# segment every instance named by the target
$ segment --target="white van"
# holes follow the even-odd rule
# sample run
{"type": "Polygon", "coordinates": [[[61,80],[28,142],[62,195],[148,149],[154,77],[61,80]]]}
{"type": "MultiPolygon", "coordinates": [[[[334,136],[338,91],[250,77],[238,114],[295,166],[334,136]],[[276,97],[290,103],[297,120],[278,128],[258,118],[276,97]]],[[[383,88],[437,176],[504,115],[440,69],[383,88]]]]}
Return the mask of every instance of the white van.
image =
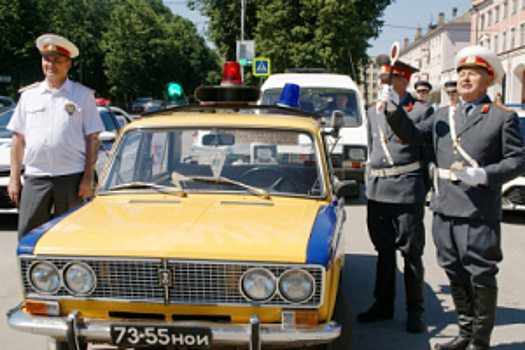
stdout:
{"type": "MultiPolygon", "coordinates": [[[[333,110],[341,110],[345,113],[343,119],[344,125],[340,133],[340,138],[332,153],[332,161],[336,174],[340,180],[353,180],[363,184],[366,163],[368,158],[368,128],[366,114],[363,101],[356,83],[348,75],[335,74],[323,69],[288,69],[285,73],[270,75],[261,87],[261,99],[259,103],[263,105],[275,105],[279,100],[283,88],[286,83],[293,83],[300,86],[300,109],[321,115],[328,120],[331,116],[333,110]],[[347,101],[345,105],[337,104],[339,98],[340,103],[347,101]]],[[[329,140],[332,145],[335,140],[329,140]]]]}

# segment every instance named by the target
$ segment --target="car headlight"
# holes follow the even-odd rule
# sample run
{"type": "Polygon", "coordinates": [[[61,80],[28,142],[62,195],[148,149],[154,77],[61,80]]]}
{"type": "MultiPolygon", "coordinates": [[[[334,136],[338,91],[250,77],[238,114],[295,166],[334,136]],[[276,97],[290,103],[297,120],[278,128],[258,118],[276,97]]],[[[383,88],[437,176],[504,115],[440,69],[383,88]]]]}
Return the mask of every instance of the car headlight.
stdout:
{"type": "Polygon", "coordinates": [[[299,269],[294,269],[286,272],[280,277],[279,284],[281,293],[283,297],[290,301],[295,302],[302,302],[307,300],[313,294],[315,286],[315,282],[312,276],[307,272],[303,270],[299,269]]]}
{"type": "Polygon", "coordinates": [[[73,294],[79,294],[83,295],[91,293],[95,286],[96,278],[94,273],[90,266],[84,263],[72,263],[65,268],[64,273],[64,282],[67,289],[73,294]]]}
{"type": "Polygon", "coordinates": [[[350,160],[365,160],[366,158],[366,156],[365,149],[361,148],[349,148],[347,152],[347,155],[350,160]]]}
{"type": "Polygon", "coordinates": [[[56,266],[48,262],[36,262],[30,269],[29,274],[29,280],[32,286],[39,292],[49,294],[55,293],[60,287],[60,275],[58,270],[56,266]]]}
{"type": "Polygon", "coordinates": [[[265,269],[259,268],[254,268],[247,271],[244,275],[242,279],[242,290],[246,296],[250,299],[257,301],[262,301],[270,299],[273,295],[276,289],[276,285],[275,278],[271,272],[265,269]]]}

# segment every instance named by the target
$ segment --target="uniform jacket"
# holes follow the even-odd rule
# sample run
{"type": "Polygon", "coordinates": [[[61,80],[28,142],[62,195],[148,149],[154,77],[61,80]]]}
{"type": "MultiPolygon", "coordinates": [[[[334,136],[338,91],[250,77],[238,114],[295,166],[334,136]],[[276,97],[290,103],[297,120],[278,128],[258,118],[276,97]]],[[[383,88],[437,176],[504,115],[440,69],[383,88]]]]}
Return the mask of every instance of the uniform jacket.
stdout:
{"type": "MultiPolygon", "coordinates": [[[[525,171],[525,151],[516,113],[498,104],[493,104],[487,95],[470,113],[466,122],[462,124],[461,106],[456,110],[454,117],[456,122],[457,138],[463,148],[487,173],[487,184],[473,187],[461,182],[453,182],[448,179],[438,178],[439,196],[433,193],[431,204],[431,209],[439,213],[454,217],[485,219],[501,219],[501,185],[521,174],[525,171]]],[[[451,164],[457,161],[463,162],[463,166],[471,166],[454,147],[450,133],[449,116],[449,108],[444,108],[439,110],[430,118],[416,125],[402,113],[397,112],[389,117],[388,121],[395,133],[406,142],[417,143],[432,143],[437,168],[450,169],[451,164]]]]}
{"type": "MultiPolygon", "coordinates": [[[[387,123],[384,108],[378,110],[375,105],[368,110],[370,167],[374,169],[391,167],[381,143],[379,128],[383,131],[388,149],[394,161],[394,166],[406,165],[420,160],[423,164],[425,149],[422,145],[413,145],[400,142],[387,123]]],[[[368,199],[380,202],[391,203],[424,203],[426,194],[423,165],[420,169],[400,175],[380,178],[369,173],[367,180],[366,193],[368,199]]],[[[397,110],[412,121],[416,123],[428,118],[433,113],[433,108],[407,93],[406,97],[402,102],[402,107],[397,110]]]]}
{"type": "Polygon", "coordinates": [[[95,103],[93,91],[78,83],[66,79],[63,85],[56,91],[52,91],[45,80],[23,88],[19,101],[7,128],[12,131],[25,136],[25,175],[38,176],[58,176],[76,173],[84,171],[86,151],[86,136],[93,133],[99,133],[105,129],[95,103]]]}

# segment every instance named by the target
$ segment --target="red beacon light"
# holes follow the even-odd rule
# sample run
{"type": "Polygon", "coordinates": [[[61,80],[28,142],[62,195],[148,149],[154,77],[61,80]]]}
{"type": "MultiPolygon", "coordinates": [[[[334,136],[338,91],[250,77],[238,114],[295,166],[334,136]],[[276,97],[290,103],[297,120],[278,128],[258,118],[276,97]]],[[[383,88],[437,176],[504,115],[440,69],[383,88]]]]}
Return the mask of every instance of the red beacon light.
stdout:
{"type": "Polygon", "coordinates": [[[259,87],[245,86],[243,84],[241,74],[241,67],[239,63],[234,61],[228,61],[223,66],[223,76],[220,86],[200,86],[196,89],[194,94],[200,105],[237,104],[244,104],[255,103],[260,98],[260,91],[259,87]]]}
{"type": "Polygon", "coordinates": [[[95,102],[97,106],[109,106],[110,102],[109,99],[105,98],[95,98],[95,102]]]}
{"type": "Polygon", "coordinates": [[[241,68],[239,63],[234,61],[227,61],[223,66],[223,75],[220,86],[229,86],[242,85],[243,83],[241,75],[241,68]]]}

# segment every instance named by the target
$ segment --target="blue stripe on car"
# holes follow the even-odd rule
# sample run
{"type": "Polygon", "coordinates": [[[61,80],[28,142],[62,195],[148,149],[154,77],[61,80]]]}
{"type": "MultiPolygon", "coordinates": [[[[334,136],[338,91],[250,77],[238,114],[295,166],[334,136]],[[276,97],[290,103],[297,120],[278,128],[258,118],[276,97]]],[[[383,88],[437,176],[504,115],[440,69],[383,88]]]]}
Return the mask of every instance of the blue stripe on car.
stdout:
{"type": "Polygon", "coordinates": [[[331,205],[321,207],[319,211],[311,233],[310,240],[307,249],[307,263],[316,264],[322,264],[323,266],[327,266],[333,252],[331,252],[331,248],[335,233],[335,229],[337,225],[337,207],[331,204],[331,205]]]}
{"type": "Polygon", "coordinates": [[[33,254],[34,249],[39,239],[52,227],[64,218],[77,210],[88,202],[83,202],[85,203],[55,218],[39,226],[23,236],[18,245],[17,255],[24,255],[29,254],[29,255],[33,254]]]}

